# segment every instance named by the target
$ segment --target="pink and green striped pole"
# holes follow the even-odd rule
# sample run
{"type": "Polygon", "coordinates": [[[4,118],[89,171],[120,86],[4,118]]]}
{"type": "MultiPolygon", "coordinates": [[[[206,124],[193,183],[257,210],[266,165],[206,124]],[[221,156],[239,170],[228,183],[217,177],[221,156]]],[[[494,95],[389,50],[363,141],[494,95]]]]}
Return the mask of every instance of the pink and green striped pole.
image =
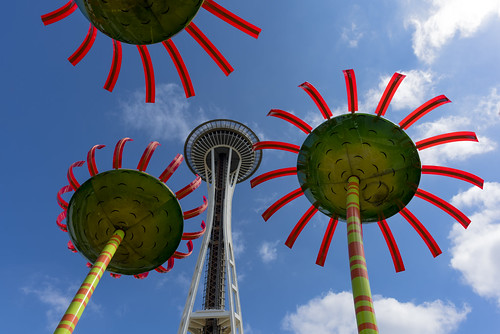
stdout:
{"type": "Polygon", "coordinates": [[[124,237],[124,231],[117,229],[103,249],[81,286],[58,325],[54,333],[55,334],[69,334],[73,333],[77,323],[81,316],[104,272],[124,237]]]}
{"type": "Polygon", "coordinates": [[[357,325],[359,334],[378,334],[378,330],[374,310],[368,276],[363,244],[359,199],[359,178],[355,176],[351,176],[348,181],[347,198],[347,224],[348,248],[351,276],[352,291],[353,295],[357,325]]]}

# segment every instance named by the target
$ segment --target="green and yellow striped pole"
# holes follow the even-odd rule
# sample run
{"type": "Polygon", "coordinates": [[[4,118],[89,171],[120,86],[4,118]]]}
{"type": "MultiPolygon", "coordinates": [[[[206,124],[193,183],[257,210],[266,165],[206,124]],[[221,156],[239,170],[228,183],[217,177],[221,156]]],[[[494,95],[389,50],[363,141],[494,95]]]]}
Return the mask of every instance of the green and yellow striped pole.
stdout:
{"type": "Polygon", "coordinates": [[[369,282],[365,257],[363,243],[359,199],[359,178],[355,176],[351,176],[348,181],[347,198],[347,224],[348,248],[351,276],[351,280],[354,302],[357,325],[359,334],[374,334],[378,332],[369,282]]]}
{"type": "Polygon", "coordinates": [[[124,231],[120,230],[117,230],[107,243],[97,259],[65,313],[55,331],[54,334],[71,334],[74,330],[76,325],[102,276],[124,237],[124,231]]]}

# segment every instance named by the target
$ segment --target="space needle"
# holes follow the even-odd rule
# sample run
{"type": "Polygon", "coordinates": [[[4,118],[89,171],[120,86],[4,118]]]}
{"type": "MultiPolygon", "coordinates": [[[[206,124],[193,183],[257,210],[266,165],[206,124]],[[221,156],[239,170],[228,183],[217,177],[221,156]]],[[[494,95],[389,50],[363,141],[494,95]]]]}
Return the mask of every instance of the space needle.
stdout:
{"type": "Polygon", "coordinates": [[[190,333],[195,334],[243,334],[242,319],[231,228],[232,199],[236,184],[247,180],[257,169],[261,161],[261,151],[253,151],[252,145],[260,140],[255,133],[246,126],[236,121],[225,119],[218,119],[202,123],[190,133],[185,143],[184,154],[188,165],[192,172],[199,175],[208,185],[207,230],[203,239],[184,310],[178,334],[190,333]],[[201,310],[193,311],[201,277],[205,270],[203,305],[201,310]]]}

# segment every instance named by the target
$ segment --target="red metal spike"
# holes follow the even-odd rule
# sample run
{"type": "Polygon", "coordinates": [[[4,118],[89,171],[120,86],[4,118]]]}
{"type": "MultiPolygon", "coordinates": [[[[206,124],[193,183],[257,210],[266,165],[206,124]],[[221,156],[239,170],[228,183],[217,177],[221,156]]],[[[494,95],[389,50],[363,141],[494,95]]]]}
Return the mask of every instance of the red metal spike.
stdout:
{"type": "Polygon", "coordinates": [[[80,186],[73,173],[73,168],[76,167],[81,167],[86,162],[84,161],[77,161],[70,165],[67,174],[68,181],[73,190],[77,190],[80,186]]]}
{"type": "Polygon", "coordinates": [[[170,259],[169,257],[167,264],[167,268],[160,266],[157,268],[155,270],[160,273],[166,273],[172,270],[174,266],[174,261],[175,261],[173,257],[171,257],[170,259]]]}
{"type": "Polygon", "coordinates": [[[172,270],[172,269],[174,265],[174,259],[172,256],[170,259],[169,257],[167,268],[164,267],[160,265],[160,266],[155,269],[157,272],[162,273],[166,273],[172,270]]]}
{"type": "Polygon", "coordinates": [[[298,86],[298,87],[302,88],[313,100],[320,111],[324,118],[325,119],[330,119],[332,115],[333,116],[331,111],[321,95],[319,93],[313,85],[308,82],[305,82],[298,86]]]}
{"type": "Polygon", "coordinates": [[[399,124],[402,129],[407,129],[415,122],[429,112],[438,107],[446,103],[452,102],[444,95],[440,95],[426,102],[418,108],[416,109],[403,119],[399,124]]]}
{"type": "Polygon", "coordinates": [[[146,89],[146,103],[155,103],[155,83],[154,72],[153,67],[148,49],[145,45],[137,45],[137,47],[141,57],[144,69],[146,89]]]}
{"type": "Polygon", "coordinates": [[[325,233],[323,239],[316,261],[316,265],[324,266],[325,261],[326,259],[333,235],[337,226],[338,222],[338,221],[337,217],[331,217],[325,233]]]}
{"type": "Polygon", "coordinates": [[[113,53],[112,62],[108,76],[103,88],[111,92],[112,92],[114,88],[116,83],[121,69],[122,57],[122,51],[121,42],[113,39],[113,53]]]}
{"type": "Polygon", "coordinates": [[[284,196],[268,208],[262,215],[262,216],[266,222],[276,211],[277,211],[286,204],[304,194],[304,193],[301,188],[299,188],[295,190],[284,196]]]}
{"type": "Polygon", "coordinates": [[[460,170],[452,168],[442,166],[438,166],[422,165],[422,174],[428,174],[441,175],[451,177],[465,181],[470,183],[482,189],[483,189],[484,180],[481,178],[473,174],[460,170]]]}
{"type": "Polygon", "coordinates": [[[82,43],[79,47],[68,59],[73,66],[76,66],[86,55],[91,48],[95,40],[97,32],[97,30],[91,23],[86,37],[82,43]]]}
{"type": "Polygon", "coordinates": [[[271,171],[263,174],[256,177],[250,181],[251,187],[253,188],[261,183],[276,178],[291,175],[296,175],[297,173],[297,168],[295,167],[291,167],[289,168],[285,168],[271,171]]]}
{"type": "Polygon", "coordinates": [[[184,159],[182,154],[177,154],[176,156],[163,172],[160,176],[159,179],[163,182],[167,182],[167,181],[173,174],[180,165],[184,159]]]}
{"type": "Polygon", "coordinates": [[[422,224],[407,208],[404,208],[399,211],[400,215],[404,217],[417,232],[425,243],[430,251],[435,258],[442,253],[442,252],[438,245],[432,236],[428,231],[422,224]]]}
{"type": "Polygon", "coordinates": [[[113,169],[117,169],[121,168],[122,164],[122,156],[124,145],[127,141],[133,141],[133,139],[127,137],[118,141],[118,142],[115,147],[113,158],[113,169]]]}
{"type": "Polygon", "coordinates": [[[375,111],[376,116],[381,116],[385,115],[385,113],[395,93],[402,81],[406,76],[398,73],[394,73],[385,90],[383,94],[375,111]]]}
{"type": "Polygon", "coordinates": [[[177,48],[171,39],[162,42],[163,46],[165,47],[169,54],[176,68],[184,89],[186,98],[194,96],[195,94],[191,79],[182,57],[179,52],[177,48]]]}
{"type": "Polygon", "coordinates": [[[183,253],[181,252],[175,251],[172,257],[176,259],[181,259],[185,258],[191,254],[193,250],[193,244],[191,240],[189,240],[186,245],[187,245],[188,251],[187,253],[183,253]]]}
{"type": "Polygon", "coordinates": [[[177,199],[180,200],[191,193],[200,186],[201,182],[201,177],[198,175],[196,175],[196,178],[189,184],[180,190],[175,193],[177,199]]]}
{"type": "Polygon", "coordinates": [[[205,0],[202,5],[202,7],[214,15],[223,20],[234,27],[255,38],[258,38],[258,36],[261,31],[261,29],[237,16],[221,6],[212,0],[205,0]]]}
{"type": "Polygon", "coordinates": [[[105,147],[105,145],[94,145],[89,151],[87,157],[87,164],[90,176],[94,176],[99,173],[98,172],[96,165],[95,158],[95,150],[97,149],[101,149],[105,147]]]}
{"type": "Polygon", "coordinates": [[[392,259],[395,267],[396,272],[400,272],[405,270],[402,258],[395,240],[391,231],[385,219],[378,222],[378,223],[391,254],[392,259]]]}
{"type": "Polygon", "coordinates": [[[74,12],[77,8],[77,6],[74,0],[71,0],[63,6],[49,13],[42,15],[41,18],[45,26],[56,22],[61,20],[65,18],[74,12]]]}
{"type": "Polygon", "coordinates": [[[204,212],[207,208],[208,207],[208,203],[204,195],[203,197],[203,204],[200,206],[194,209],[183,212],[183,215],[184,219],[188,219],[193,218],[199,215],[204,212]]]}
{"type": "Polygon", "coordinates": [[[78,252],[75,247],[71,240],[69,242],[68,240],[67,247],[71,252],[76,253],[78,252]]]}
{"type": "Polygon", "coordinates": [[[73,191],[73,188],[69,185],[65,185],[67,186],[64,186],[58,191],[57,196],[57,201],[60,207],[65,210],[67,209],[69,204],[64,200],[62,198],[62,194],[72,191],[73,191]]]}
{"type": "Polygon", "coordinates": [[[282,150],[291,152],[296,153],[300,152],[300,147],[296,145],[288,143],[283,142],[271,141],[259,141],[261,142],[254,143],[253,146],[253,150],[272,149],[282,150]]]}
{"type": "Polygon", "coordinates": [[[192,240],[196,239],[200,237],[205,233],[206,229],[206,225],[204,221],[202,221],[201,228],[203,230],[196,232],[187,232],[183,233],[182,238],[182,240],[192,240]]]}
{"type": "Polygon", "coordinates": [[[348,110],[352,113],[353,113],[358,110],[357,88],[354,70],[353,69],[349,69],[343,71],[345,79],[347,92],[348,108],[348,110]]]}
{"type": "Polygon", "coordinates": [[[66,219],[67,213],[66,209],[65,211],[62,211],[58,216],[56,220],[56,223],[60,229],[64,232],[67,232],[67,225],[62,223],[63,220],[66,219]]]}
{"type": "Polygon", "coordinates": [[[198,43],[214,61],[224,73],[227,76],[234,70],[227,60],[225,58],[202,31],[192,22],[184,29],[198,42],[198,43]]]}
{"type": "Polygon", "coordinates": [[[283,119],[284,120],[292,124],[298,128],[302,131],[307,134],[310,134],[312,130],[312,127],[304,121],[298,117],[288,112],[278,109],[273,109],[266,115],[268,116],[272,116],[283,119]]]}
{"type": "Polygon", "coordinates": [[[432,204],[441,209],[457,220],[464,228],[467,228],[471,221],[468,217],[455,207],[449,203],[442,199],[430,193],[419,188],[414,195],[427,201],[432,204]]]}
{"type": "Polygon", "coordinates": [[[138,164],[137,169],[140,171],[144,171],[146,170],[153,153],[154,153],[155,149],[160,145],[158,141],[153,141],[148,144],[148,145],[143,154],[138,164]]]}
{"type": "Polygon", "coordinates": [[[478,140],[475,133],[471,132],[464,131],[462,132],[456,132],[439,135],[422,140],[415,143],[418,150],[422,150],[431,147],[451,142],[462,141],[473,141],[477,142],[478,140]]]}
{"type": "Polygon", "coordinates": [[[148,276],[149,272],[145,272],[145,273],[138,274],[136,275],[132,275],[137,279],[144,279],[148,276]]]}
{"type": "Polygon", "coordinates": [[[285,243],[286,247],[292,248],[296,240],[300,234],[303,229],[314,215],[315,215],[318,210],[314,205],[311,205],[311,206],[304,214],[297,223],[287,239],[285,243]]]}

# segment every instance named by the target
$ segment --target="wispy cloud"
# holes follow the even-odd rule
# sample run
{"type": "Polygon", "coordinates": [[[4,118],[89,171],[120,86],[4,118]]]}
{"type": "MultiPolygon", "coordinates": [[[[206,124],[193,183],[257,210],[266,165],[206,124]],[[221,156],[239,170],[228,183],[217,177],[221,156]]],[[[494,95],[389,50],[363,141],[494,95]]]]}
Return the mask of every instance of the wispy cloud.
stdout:
{"type": "Polygon", "coordinates": [[[500,308],[500,286],[497,281],[500,276],[500,268],[497,263],[500,256],[500,203],[500,183],[494,182],[486,182],[483,190],[473,187],[453,197],[451,203],[461,208],[468,207],[477,210],[470,216],[471,222],[466,232],[460,224],[455,224],[449,236],[452,242],[451,255],[451,266],[461,272],[465,283],[471,286],[477,294],[488,299],[494,299],[500,308]]]}
{"type": "Polygon", "coordinates": [[[450,161],[461,161],[469,158],[472,156],[494,151],[498,146],[496,142],[487,136],[486,130],[500,122],[500,96],[497,92],[497,88],[493,88],[487,96],[475,96],[467,97],[460,105],[460,109],[456,111],[453,115],[440,118],[431,122],[423,122],[415,125],[414,128],[415,135],[413,139],[418,140],[445,133],[457,131],[475,131],[478,137],[479,142],[460,142],[437,146],[421,151],[420,155],[423,163],[428,164],[438,164],[450,161]]]}
{"type": "Polygon", "coordinates": [[[242,232],[238,230],[234,230],[233,232],[232,230],[233,250],[235,258],[239,257],[243,254],[245,250],[245,246],[244,237],[242,232]]]}
{"type": "Polygon", "coordinates": [[[126,125],[137,130],[143,131],[151,137],[156,139],[173,140],[184,142],[188,135],[194,127],[200,124],[207,119],[202,109],[194,110],[183,94],[182,90],[177,84],[162,84],[156,86],[156,101],[153,105],[144,103],[144,98],[143,93],[135,92],[129,100],[121,103],[121,108],[123,112],[123,119],[126,125]]]}
{"type": "MultiPolygon", "coordinates": [[[[460,308],[450,303],[445,303],[439,300],[419,304],[401,302],[393,298],[376,297],[374,303],[377,316],[378,327],[381,333],[390,334],[418,334],[422,333],[431,334],[443,334],[452,333],[465,318],[471,309],[467,306],[460,308]]],[[[323,296],[314,298],[304,305],[298,306],[295,312],[287,314],[282,323],[283,328],[296,334],[320,333],[325,334],[351,334],[357,332],[353,303],[353,298],[351,292],[344,292],[336,293],[330,292],[323,296]]]]}
{"type": "MultiPolygon", "coordinates": [[[[435,74],[430,71],[416,70],[411,70],[409,71],[397,71],[397,72],[406,76],[398,88],[391,102],[390,106],[391,110],[399,110],[408,109],[413,110],[432,97],[435,85],[439,80],[435,74]]],[[[373,112],[377,106],[382,95],[393,74],[393,73],[381,76],[377,87],[371,89],[365,94],[363,103],[362,104],[362,110],[369,113],[373,112]]]]}
{"type": "Polygon", "coordinates": [[[278,245],[279,241],[278,239],[277,241],[271,242],[263,242],[259,248],[259,254],[261,258],[262,261],[267,264],[268,263],[275,261],[277,258],[277,250],[276,246],[278,245]]]}
{"type": "Polygon", "coordinates": [[[279,198],[279,196],[277,192],[273,192],[273,193],[268,194],[268,196],[258,196],[254,197],[254,201],[253,210],[256,213],[261,214],[271,205],[279,198]]]}
{"type": "MultiPolygon", "coordinates": [[[[54,329],[57,325],[70,303],[74,294],[77,290],[77,286],[75,285],[62,284],[58,279],[49,277],[45,277],[40,279],[35,283],[22,287],[21,290],[25,295],[32,295],[40,302],[45,305],[45,312],[47,319],[47,329],[54,329]],[[62,285],[66,288],[61,288],[62,285]]],[[[91,302],[88,306],[88,309],[96,311],[100,309],[100,305],[91,302]]]]}
{"type": "Polygon", "coordinates": [[[413,47],[415,55],[421,60],[427,63],[432,63],[438,55],[439,50],[446,44],[450,42],[457,34],[463,38],[473,36],[478,30],[483,25],[491,18],[500,16],[500,3],[496,0],[478,0],[474,1],[464,0],[431,0],[428,12],[419,16],[411,15],[406,23],[415,29],[413,36],[413,47]]]}
{"type": "MultiPolygon", "coordinates": [[[[426,149],[420,152],[421,161],[425,164],[440,164],[452,161],[464,161],[474,155],[482,154],[493,151],[498,145],[491,139],[484,136],[478,136],[479,142],[460,142],[437,146],[426,149]]],[[[427,122],[416,126],[417,134],[415,140],[418,140],[441,134],[457,131],[469,130],[473,130],[473,125],[470,118],[458,116],[451,116],[441,118],[433,122],[427,122]]]]}
{"type": "Polygon", "coordinates": [[[182,271],[178,271],[175,275],[162,275],[160,279],[158,281],[157,279],[156,288],[159,289],[163,288],[166,284],[169,285],[175,284],[179,286],[181,289],[185,290],[189,289],[191,282],[191,277],[186,272],[182,271]]]}
{"type": "Polygon", "coordinates": [[[348,44],[348,46],[352,48],[356,48],[357,47],[360,40],[364,35],[364,34],[354,22],[352,22],[350,27],[346,27],[342,28],[342,30],[341,39],[348,44]]]}

